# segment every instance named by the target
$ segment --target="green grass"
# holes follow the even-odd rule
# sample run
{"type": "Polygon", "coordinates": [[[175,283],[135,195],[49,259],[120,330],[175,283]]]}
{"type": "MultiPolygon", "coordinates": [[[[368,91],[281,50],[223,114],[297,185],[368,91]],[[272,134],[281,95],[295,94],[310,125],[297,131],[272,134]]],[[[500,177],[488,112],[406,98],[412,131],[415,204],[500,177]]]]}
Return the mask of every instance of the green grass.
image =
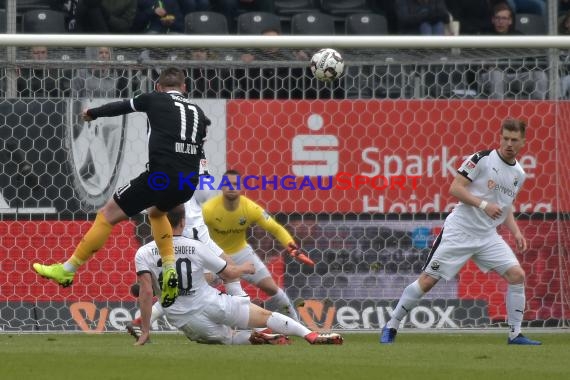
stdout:
{"type": "Polygon", "coordinates": [[[533,338],[543,340],[543,346],[534,347],[507,346],[505,334],[456,333],[436,334],[403,333],[399,335],[396,344],[387,346],[378,344],[377,334],[345,334],[344,346],[311,346],[298,338],[289,346],[211,346],[192,343],[179,334],[154,334],[153,343],[142,347],[133,347],[130,337],[120,334],[14,334],[2,333],[0,337],[0,380],[63,380],[67,379],[82,380],[146,379],[159,380],[183,379],[192,380],[222,379],[273,380],[281,379],[342,380],[372,379],[471,380],[515,379],[570,380],[570,333],[527,334],[533,338]]]}

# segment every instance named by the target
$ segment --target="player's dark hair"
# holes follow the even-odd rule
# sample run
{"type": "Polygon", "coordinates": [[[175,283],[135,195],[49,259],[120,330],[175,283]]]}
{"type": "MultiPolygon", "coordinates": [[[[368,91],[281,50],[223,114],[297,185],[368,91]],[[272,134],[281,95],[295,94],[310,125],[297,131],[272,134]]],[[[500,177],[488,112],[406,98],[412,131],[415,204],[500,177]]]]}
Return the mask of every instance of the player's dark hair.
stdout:
{"type": "Polygon", "coordinates": [[[176,206],[167,213],[167,216],[170,223],[173,228],[178,227],[185,218],[185,208],[183,204],[181,204],[176,206]]]}
{"type": "Polygon", "coordinates": [[[161,87],[174,88],[180,88],[185,82],[185,76],[183,70],[175,67],[169,67],[161,71],[158,81],[161,87]]]}
{"type": "Polygon", "coordinates": [[[518,119],[506,119],[503,123],[502,125],[501,132],[505,130],[513,132],[520,132],[522,137],[525,138],[526,134],[526,129],[527,125],[526,121],[518,119]]]}
{"type": "Polygon", "coordinates": [[[241,174],[238,170],[232,169],[228,169],[224,174],[224,176],[231,175],[235,175],[240,176],[241,174]]]}

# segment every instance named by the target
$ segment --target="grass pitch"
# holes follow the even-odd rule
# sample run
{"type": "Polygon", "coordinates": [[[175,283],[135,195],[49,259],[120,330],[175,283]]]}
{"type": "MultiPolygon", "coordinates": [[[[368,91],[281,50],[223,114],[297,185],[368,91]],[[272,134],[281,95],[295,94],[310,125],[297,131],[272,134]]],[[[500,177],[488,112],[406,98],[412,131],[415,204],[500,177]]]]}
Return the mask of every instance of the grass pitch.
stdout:
{"type": "Polygon", "coordinates": [[[402,333],[394,345],[379,345],[377,333],[344,334],[345,341],[343,346],[312,346],[300,339],[294,338],[291,346],[212,346],[193,343],[180,334],[153,334],[153,343],[140,347],[131,346],[134,340],[125,334],[0,334],[0,379],[5,380],[87,380],[91,379],[108,380],[225,379],[269,380],[290,379],[301,380],[362,379],[483,380],[534,379],[555,380],[570,379],[570,334],[566,332],[542,334],[528,333],[529,337],[543,341],[543,346],[507,346],[505,333],[469,333],[402,333]]]}

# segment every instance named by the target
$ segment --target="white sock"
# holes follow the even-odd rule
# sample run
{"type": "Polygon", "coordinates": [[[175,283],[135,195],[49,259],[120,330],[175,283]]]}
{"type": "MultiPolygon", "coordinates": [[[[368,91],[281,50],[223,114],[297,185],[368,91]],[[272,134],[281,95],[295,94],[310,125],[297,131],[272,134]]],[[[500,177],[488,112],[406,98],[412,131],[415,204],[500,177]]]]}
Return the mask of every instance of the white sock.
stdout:
{"type": "Polygon", "coordinates": [[[248,296],[248,295],[244,290],[241,285],[240,279],[236,281],[228,283],[224,282],[224,286],[227,294],[234,296],[248,296]]]}
{"type": "Polygon", "coordinates": [[[70,259],[63,264],[63,269],[68,272],[74,273],[77,271],[77,267],[70,262],[70,259]]]}
{"type": "Polygon", "coordinates": [[[506,297],[507,321],[510,328],[509,336],[511,339],[517,336],[521,333],[521,326],[523,318],[526,300],[524,284],[509,284],[508,287],[506,297]]]}
{"type": "Polygon", "coordinates": [[[239,331],[235,331],[229,344],[234,345],[244,345],[251,344],[250,340],[249,339],[251,335],[251,331],[247,330],[237,330],[239,331]]]}
{"type": "Polygon", "coordinates": [[[271,328],[275,332],[281,334],[288,335],[292,335],[296,336],[303,337],[311,332],[310,330],[298,322],[291,318],[282,314],[276,312],[272,312],[272,314],[269,318],[267,322],[267,327],[271,328]]]}
{"type": "Polygon", "coordinates": [[[150,323],[151,325],[165,314],[163,309],[159,302],[155,302],[152,306],[150,319],[150,323]]]}
{"type": "Polygon", "coordinates": [[[409,312],[413,308],[417,305],[425,293],[421,290],[418,279],[405,288],[399,301],[396,307],[393,312],[392,317],[387,324],[387,327],[391,328],[398,329],[401,321],[409,312]]]}
{"type": "Polygon", "coordinates": [[[279,311],[287,315],[296,321],[300,321],[298,316],[295,308],[293,304],[289,298],[286,294],[282,289],[278,289],[277,293],[273,297],[279,307],[279,311]]]}

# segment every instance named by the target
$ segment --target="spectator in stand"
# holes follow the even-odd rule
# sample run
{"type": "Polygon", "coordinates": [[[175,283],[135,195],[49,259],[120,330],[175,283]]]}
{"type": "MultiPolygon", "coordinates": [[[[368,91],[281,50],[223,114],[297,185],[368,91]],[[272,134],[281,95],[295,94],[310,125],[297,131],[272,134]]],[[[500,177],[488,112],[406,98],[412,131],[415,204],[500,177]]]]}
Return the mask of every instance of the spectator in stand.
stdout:
{"type": "Polygon", "coordinates": [[[460,34],[465,35],[477,35],[482,33],[490,28],[489,25],[490,24],[489,17],[491,13],[491,7],[490,0],[448,0],[446,4],[448,9],[453,17],[454,21],[459,21],[460,25],[460,34]]]}
{"type": "Polygon", "coordinates": [[[449,13],[444,0],[396,0],[395,6],[397,18],[399,34],[414,35],[445,35],[445,24],[449,24],[449,13]]]}
{"type": "Polygon", "coordinates": [[[58,69],[54,68],[48,68],[45,61],[49,59],[49,52],[47,46],[32,46],[29,51],[29,59],[38,63],[34,62],[28,67],[19,69],[19,76],[17,79],[17,92],[19,97],[33,98],[58,97],[68,96],[69,88],[69,80],[65,79],[66,76],[58,69]]]}
{"type": "Polygon", "coordinates": [[[497,4],[502,2],[506,2],[513,11],[515,13],[526,13],[542,15],[546,16],[546,0],[489,0],[491,7],[497,4]]]}
{"type": "MultiPolygon", "coordinates": [[[[90,69],[79,69],[76,76],[73,78],[72,87],[74,96],[81,98],[125,98],[129,97],[129,82],[128,77],[124,70],[115,69],[110,66],[100,65],[90,69]]],[[[86,51],[87,59],[94,59],[100,62],[110,61],[113,59],[112,54],[112,49],[108,47],[100,47],[96,49],[97,58],[91,57],[90,51],[89,47],[86,51]]]]}
{"type": "Polygon", "coordinates": [[[136,15],[131,30],[135,33],[161,34],[178,33],[184,33],[184,14],[181,5],[178,0],[138,0],[138,5],[136,15]]]}
{"type": "Polygon", "coordinates": [[[129,33],[133,23],[137,7],[137,0],[79,0],[77,4],[76,13],[76,20],[75,31],[82,33],[89,33],[98,34],[102,33],[109,34],[114,34],[129,33]]]}
{"type": "MultiPolygon", "coordinates": [[[[545,99],[548,86],[548,79],[546,73],[541,69],[536,67],[536,61],[526,65],[523,61],[521,63],[510,60],[504,64],[499,63],[481,75],[483,89],[491,99],[503,99],[508,91],[516,97],[522,93],[526,93],[532,99],[545,99]]],[[[522,33],[514,28],[514,13],[509,5],[505,2],[500,2],[493,7],[492,20],[491,18],[492,28],[485,34],[499,36],[507,36],[522,35],[522,33]]]]}

